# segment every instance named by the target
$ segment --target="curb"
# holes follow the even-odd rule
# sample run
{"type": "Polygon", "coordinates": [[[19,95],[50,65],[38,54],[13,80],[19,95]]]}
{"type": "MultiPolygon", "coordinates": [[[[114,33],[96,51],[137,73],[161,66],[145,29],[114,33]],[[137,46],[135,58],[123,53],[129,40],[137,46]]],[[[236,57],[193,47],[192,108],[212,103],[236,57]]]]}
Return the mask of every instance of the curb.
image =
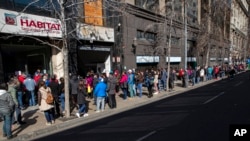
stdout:
{"type": "Polygon", "coordinates": [[[55,125],[50,126],[46,128],[37,130],[32,132],[20,135],[10,140],[15,141],[23,141],[39,139],[39,138],[65,130],[75,127],[83,125],[89,123],[111,116],[130,110],[149,104],[163,99],[178,95],[183,93],[200,87],[205,86],[212,83],[220,81],[221,79],[217,81],[208,81],[204,82],[201,84],[196,85],[192,87],[189,87],[174,91],[161,93],[161,95],[160,95],[156,97],[156,96],[150,99],[132,104],[125,107],[119,108],[90,115],[87,117],[81,118],[77,118],[71,119],[55,125]]]}

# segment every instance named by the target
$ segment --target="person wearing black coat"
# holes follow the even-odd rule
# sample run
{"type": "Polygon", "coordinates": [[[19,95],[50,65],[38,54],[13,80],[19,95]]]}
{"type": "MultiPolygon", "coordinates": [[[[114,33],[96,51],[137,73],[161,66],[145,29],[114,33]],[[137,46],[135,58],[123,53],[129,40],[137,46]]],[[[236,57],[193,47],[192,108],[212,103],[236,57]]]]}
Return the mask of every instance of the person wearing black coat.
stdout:
{"type": "Polygon", "coordinates": [[[77,103],[79,106],[78,113],[76,113],[76,115],[79,119],[81,116],[82,114],[83,116],[84,117],[88,116],[88,114],[86,112],[86,99],[85,97],[86,93],[86,89],[84,81],[86,80],[83,79],[79,81],[79,84],[77,90],[77,103]]]}
{"type": "Polygon", "coordinates": [[[76,106],[76,109],[78,109],[77,100],[77,89],[79,85],[79,81],[76,75],[72,75],[72,78],[70,80],[70,93],[71,97],[72,107],[70,108],[74,109],[76,106]]]}
{"type": "Polygon", "coordinates": [[[55,117],[59,117],[61,115],[60,108],[59,98],[60,94],[59,89],[59,84],[57,78],[56,80],[56,75],[53,75],[51,78],[50,82],[48,86],[49,87],[50,87],[52,95],[53,95],[54,99],[54,103],[55,117]]]}
{"type": "Polygon", "coordinates": [[[111,109],[116,108],[117,104],[116,106],[116,97],[115,99],[116,87],[117,81],[116,77],[113,76],[113,72],[111,71],[107,80],[107,86],[108,98],[108,102],[109,106],[111,109]]]}

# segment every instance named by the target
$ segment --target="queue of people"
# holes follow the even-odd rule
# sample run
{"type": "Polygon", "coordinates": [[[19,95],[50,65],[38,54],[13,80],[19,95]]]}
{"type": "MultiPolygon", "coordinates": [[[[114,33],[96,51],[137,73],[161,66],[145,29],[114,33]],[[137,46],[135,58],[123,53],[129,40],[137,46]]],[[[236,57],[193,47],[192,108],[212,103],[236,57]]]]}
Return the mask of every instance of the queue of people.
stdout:
{"type": "MultiPolygon", "coordinates": [[[[204,67],[197,66],[196,68],[181,69],[178,71],[171,67],[168,75],[166,68],[154,69],[147,69],[144,71],[132,69],[127,70],[120,73],[117,70],[108,72],[108,76],[106,73],[98,74],[91,71],[87,73],[86,77],[82,77],[75,74],[70,75],[69,85],[70,91],[70,105],[71,109],[77,108],[76,117],[84,117],[88,116],[88,103],[87,99],[93,99],[94,105],[96,105],[96,113],[102,112],[107,108],[106,105],[111,109],[115,109],[118,105],[116,101],[116,94],[122,94],[120,95],[124,100],[131,99],[136,97],[141,98],[143,94],[150,98],[164,91],[167,91],[167,84],[170,91],[173,91],[175,86],[173,82],[178,79],[182,80],[182,86],[186,87],[197,84],[203,81],[209,81],[207,80],[222,78],[226,75],[233,75],[236,73],[235,66],[232,66],[225,68],[218,66],[210,67],[212,66],[204,67]],[[147,87],[148,92],[144,94],[142,88],[147,87]]],[[[49,76],[48,74],[41,74],[39,69],[32,78],[30,74],[19,73],[18,75],[9,77],[8,85],[0,84],[0,115],[3,119],[4,123],[3,128],[3,135],[10,139],[16,135],[12,135],[12,125],[17,124],[21,125],[25,124],[21,116],[21,111],[27,108],[35,106],[38,104],[39,110],[43,112],[46,120],[46,125],[51,125],[56,122],[56,118],[64,116],[65,112],[65,100],[64,87],[65,81],[63,77],[57,79],[56,75],[49,76]],[[53,103],[47,103],[46,100],[50,91],[53,96],[53,103]]]]}

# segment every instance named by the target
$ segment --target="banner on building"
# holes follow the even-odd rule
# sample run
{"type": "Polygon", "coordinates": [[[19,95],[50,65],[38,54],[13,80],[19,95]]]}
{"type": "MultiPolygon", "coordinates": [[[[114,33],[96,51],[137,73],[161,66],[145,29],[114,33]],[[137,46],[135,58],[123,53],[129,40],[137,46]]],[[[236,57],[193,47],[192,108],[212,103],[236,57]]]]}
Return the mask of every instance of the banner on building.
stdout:
{"type": "Polygon", "coordinates": [[[136,56],[136,63],[158,63],[159,61],[159,56],[136,56]]]}
{"type": "Polygon", "coordinates": [[[5,33],[20,35],[31,35],[35,36],[52,37],[56,37],[61,38],[62,36],[61,25],[61,21],[58,19],[41,16],[38,16],[30,14],[20,13],[13,11],[8,10],[0,9],[0,32],[5,33]]]}
{"type": "Polygon", "coordinates": [[[77,35],[79,39],[94,41],[101,41],[110,42],[114,42],[114,30],[113,28],[109,28],[105,27],[91,25],[85,24],[76,23],[78,24],[76,24],[77,28],[77,35]]]}

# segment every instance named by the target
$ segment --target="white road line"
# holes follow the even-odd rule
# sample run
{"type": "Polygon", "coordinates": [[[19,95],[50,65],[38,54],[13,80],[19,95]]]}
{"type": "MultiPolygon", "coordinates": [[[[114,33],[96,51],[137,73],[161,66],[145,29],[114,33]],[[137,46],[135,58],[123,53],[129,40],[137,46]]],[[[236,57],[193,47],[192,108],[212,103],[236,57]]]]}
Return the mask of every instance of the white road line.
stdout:
{"type": "Polygon", "coordinates": [[[156,133],[156,131],[153,131],[144,136],[136,140],[137,141],[142,141],[152,135],[156,133]]]}
{"type": "Polygon", "coordinates": [[[221,92],[220,94],[204,102],[203,104],[206,104],[214,100],[220,96],[224,94],[224,92],[221,92]]]}
{"type": "Polygon", "coordinates": [[[242,81],[234,85],[235,87],[240,85],[242,82],[242,81]]]}

